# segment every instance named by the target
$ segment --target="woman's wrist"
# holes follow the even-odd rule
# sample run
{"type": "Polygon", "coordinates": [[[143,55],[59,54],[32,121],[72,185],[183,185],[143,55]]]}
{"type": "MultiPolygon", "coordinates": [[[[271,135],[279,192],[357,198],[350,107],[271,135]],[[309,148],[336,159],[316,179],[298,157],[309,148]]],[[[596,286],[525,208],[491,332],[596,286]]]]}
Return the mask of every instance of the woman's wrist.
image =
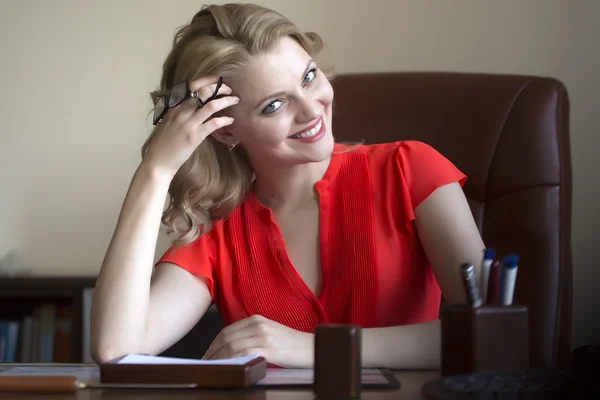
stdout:
{"type": "Polygon", "coordinates": [[[152,184],[160,186],[165,186],[168,188],[174,176],[173,174],[156,167],[147,163],[142,162],[138,167],[135,173],[135,177],[152,184]]]}
{"type": "Polygon", "coordinates": [[[304,352],[305,356],[306,357],[303,363],[306,367],[307,368],[314,368],[315,342],[315,335],[312,333],[307,333],[306,340],[306,348],[309,350],[304,352]]]}
{"type": "Polygon", "coordinates": [[[436,369],[440,367],[441,345],[441,325],[439,320],[422,323],[391,327],[363,329],[362,334],[362,367],[369,368],[412,369],[436,369]]]}

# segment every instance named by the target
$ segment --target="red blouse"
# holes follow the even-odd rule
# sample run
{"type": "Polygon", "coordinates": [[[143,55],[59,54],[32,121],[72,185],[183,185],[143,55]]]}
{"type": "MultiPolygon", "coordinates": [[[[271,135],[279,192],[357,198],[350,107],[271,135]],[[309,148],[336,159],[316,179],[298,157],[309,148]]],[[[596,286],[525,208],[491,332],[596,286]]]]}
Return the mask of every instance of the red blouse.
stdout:
{"type": "Polygon", "coordinates": [[[390,326],[417,323],[438,319],[441,293],[414,228],[414,209],[439,186],[454,182],[464,183],[467,177],[438,152],[422,142],[405,141],[393,143],[366,145],[344,152],[345,146],[338,145],[324,177],[314,185],[320,200],[320,255],[322,275],[321,292],[315,297],[288,259],[282,236],[272,217],[271,210],[263,206],[252,190],[247,198],[226,220],[216,222],[209,233],[192,243],[177,250],[169,249],[159,261],[173,263],[204,279],[225,325],[258,314],[300,331],[313,332],[317,324],[332,323],[356,324],[364,328],[390,326]]]}

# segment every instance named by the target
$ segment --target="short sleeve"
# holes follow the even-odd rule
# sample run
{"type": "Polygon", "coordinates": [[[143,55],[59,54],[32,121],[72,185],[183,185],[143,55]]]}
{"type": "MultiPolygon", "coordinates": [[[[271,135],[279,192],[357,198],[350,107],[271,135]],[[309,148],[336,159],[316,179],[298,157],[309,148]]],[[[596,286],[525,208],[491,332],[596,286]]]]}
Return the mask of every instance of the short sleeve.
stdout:
{"type": "Polygon", "coordinates": [[[200,237],[190,244],[179,247],[170,247],[156,263],[166,262],[174,264],[194,275],[204,279],[214,299],[214,282],[214,244],[209,231],[209,233],[200,237]]]}
{"type": "Polygon", "coordinates": [[[403,202],[405,207],[405,215],[407,222],[414,220],[414,209],[436,189],[441,186],[457,181],[463,187],[467,177],[451,162],[431,146],[425,143],[417,141],[404,141],[398,143],[395,156],[399,176],[401,181],[403,202]]]}

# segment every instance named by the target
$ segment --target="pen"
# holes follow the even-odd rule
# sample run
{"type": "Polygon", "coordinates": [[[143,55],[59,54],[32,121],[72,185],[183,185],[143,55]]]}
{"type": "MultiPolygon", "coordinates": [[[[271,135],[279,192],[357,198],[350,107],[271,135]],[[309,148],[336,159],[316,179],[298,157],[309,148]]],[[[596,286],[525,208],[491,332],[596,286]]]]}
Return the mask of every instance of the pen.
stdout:
{"type": "Polygon", "coordinates": [[[75,376],[62,376],[58,375],[54,376],[25,375],[13,376],[2,376],[0,373],[0,394],[7,392],[16,393],[65,394],[74,393],[81,389],[106,388],[114,388],[163,389],[195,388],[198,385],[193,383],[187,384],[155,384],[133,383],[129,384],[97,383],[88,383],[79,381],[75,376]]]}
{"type": "Polygon", "coordinates": [[[76,378],[69,376],[0,376],[0,393],[5,392],[10,392],[14,393],[19,392],[57,394],[64,394],[76,392],[79,386],[76,378]]]}
{"type": "Polygon", "coordinates": [[[465,263],[461,265],[461,273],[463,281],[467,294],[467,298],[470,305],[475,308],[482,305],[482,300],[477,284],[475,274],[475,268],[473,264],[465,263]]]}
{"type": "Polygon", "coordinates": [[[500,281],[502,269],[501,266],[501,262],[498,260],[494,260],[490,267],[487,294],[486,304],[491,305],[498,304],[500,289],[500,281]]]}
{"type": "Polygon", "coordinates": [[[494,249],[490,248],[485,248],[482,266],[481,292],[481,296],[484,303],[487,299],[487,295],[489,280],[490,269],[495,257],[495,253],[494,249]]]}
{"type": "Polygon", "coordinates": [[[511,305],[513,300],[514,289],[516,281],[517,272],[518,268],[518,262],[519,256],[516,254],[510,254],[504,258],[502,270],[500,289],[500,300],[499,298],[500,305],[511,305]]]}

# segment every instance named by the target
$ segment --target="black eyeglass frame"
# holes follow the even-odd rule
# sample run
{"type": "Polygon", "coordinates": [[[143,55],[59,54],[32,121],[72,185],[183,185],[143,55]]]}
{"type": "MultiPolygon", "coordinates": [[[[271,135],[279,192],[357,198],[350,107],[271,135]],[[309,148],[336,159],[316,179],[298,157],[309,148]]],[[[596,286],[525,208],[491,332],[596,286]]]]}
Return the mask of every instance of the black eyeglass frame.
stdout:
{"type": "Polygon", "coordinates": [[[223,77],[221,76],[218,81],[214,92],[204,103],[199,97],[197,92],[192,92],[188,81],[183,81],[173,86],[170,91],[169,94],[161,96],[157,99],[154,110],[153,121],[153,125],[157,125],[161,121],[168,109],[176,107],[189,98],[195,98],[198,103],[198,108],[202,107],[207,103],[217,98],[225,97],[222,95],[217,95],[223,83],[223,77]],[[184,90],[184,94],[181,98],[177,99],[173,103],[173,92],[182,85],[185,85],[184,90]]]}

